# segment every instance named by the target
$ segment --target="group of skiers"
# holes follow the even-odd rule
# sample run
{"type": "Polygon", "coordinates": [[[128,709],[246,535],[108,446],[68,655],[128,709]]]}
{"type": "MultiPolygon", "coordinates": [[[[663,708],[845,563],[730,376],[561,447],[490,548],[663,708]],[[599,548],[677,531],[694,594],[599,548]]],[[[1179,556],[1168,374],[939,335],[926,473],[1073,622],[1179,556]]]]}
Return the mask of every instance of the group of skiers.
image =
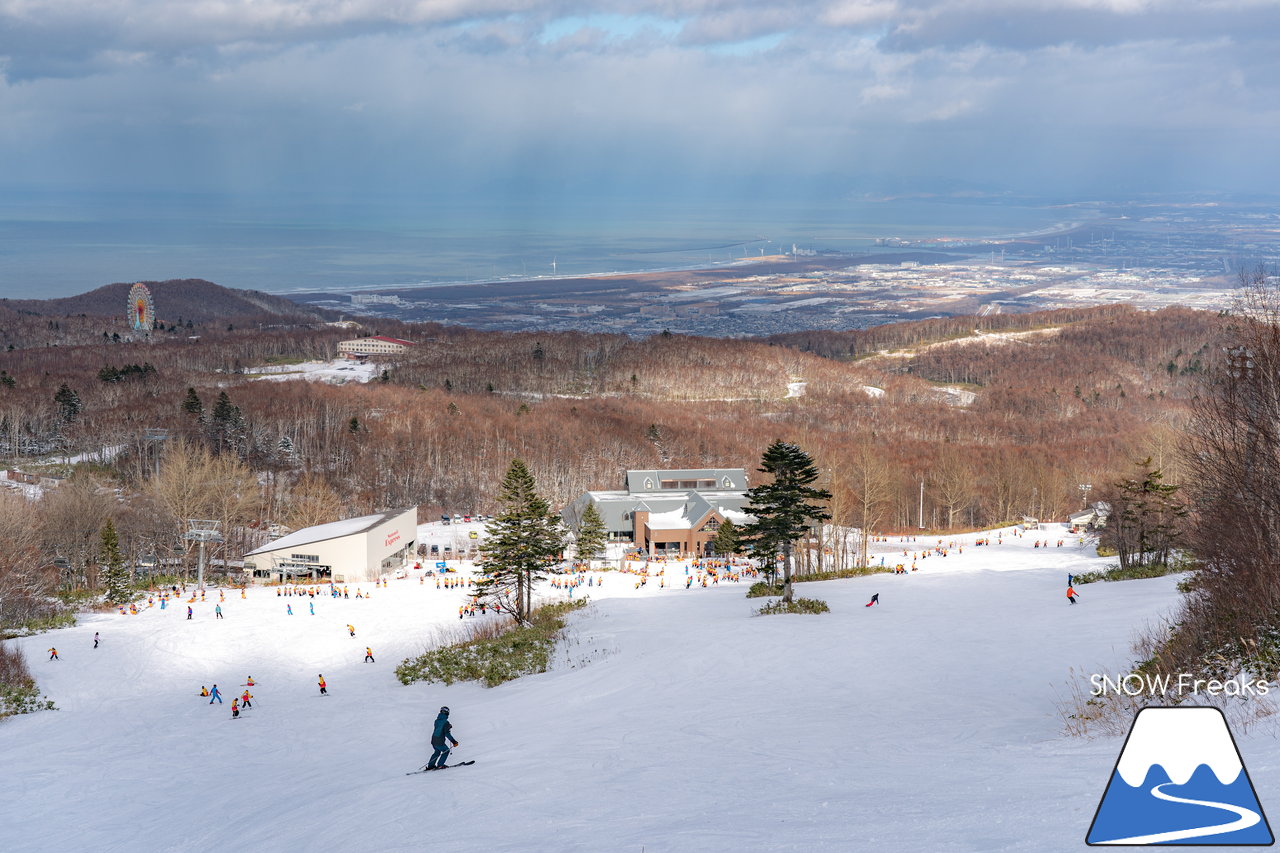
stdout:
{"type": "MultiPolygon", "coordinates": [[[[255,685],[253,679],[249,677],[243,687],[245,688],[240,695],[233,697],[231,705],[232,719],[239,718],[241,709],[247,709],[252,708],[252,701],[253,697],[248,688],[255,685]]],[[[222,694],[215,682],[211,690],[202,685],[199,696],[208,698],[211,706],[215,701],[219,704],[223,704],[222,694]]]]}

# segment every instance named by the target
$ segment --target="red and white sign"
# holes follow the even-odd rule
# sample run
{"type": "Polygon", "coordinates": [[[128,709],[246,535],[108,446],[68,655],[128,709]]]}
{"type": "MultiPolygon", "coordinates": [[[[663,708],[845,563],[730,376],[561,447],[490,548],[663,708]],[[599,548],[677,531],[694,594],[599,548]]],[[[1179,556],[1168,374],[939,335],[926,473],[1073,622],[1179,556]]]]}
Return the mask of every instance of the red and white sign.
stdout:
{"type": "Polygon", "coordinates": [[[384,546],[389,547],[400,539],[401,535],[397,529],[387,534],[385,538],[384,546]]]}

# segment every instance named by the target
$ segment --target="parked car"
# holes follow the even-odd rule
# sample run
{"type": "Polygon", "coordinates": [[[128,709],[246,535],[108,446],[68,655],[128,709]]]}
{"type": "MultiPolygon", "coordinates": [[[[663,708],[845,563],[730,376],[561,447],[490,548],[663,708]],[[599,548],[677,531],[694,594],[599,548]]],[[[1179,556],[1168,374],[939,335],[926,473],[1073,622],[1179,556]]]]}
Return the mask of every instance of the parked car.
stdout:
{"type": "Polygon", "coordinates": [[[472,520],[472,516],[469,514],[467,514],[463,516],[463,521],[466,523],[470,523],[472,520]]]}
{"type": "Polygon", "coordinates": [[[451,520],[449,514],[442,514],[441,519],[442,523],[446,525],[450,524],[451,520]]]}

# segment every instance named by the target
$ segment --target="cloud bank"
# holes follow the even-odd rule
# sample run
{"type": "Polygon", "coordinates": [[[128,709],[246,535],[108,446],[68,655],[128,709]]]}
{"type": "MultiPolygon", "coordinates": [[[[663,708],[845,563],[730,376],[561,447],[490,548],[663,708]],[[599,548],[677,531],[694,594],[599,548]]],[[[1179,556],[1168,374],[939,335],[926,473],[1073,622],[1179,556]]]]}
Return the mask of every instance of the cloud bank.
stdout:
{"type": "Polygon", "coordinates": [[[815,191],[875,186],[986,186],[1049,194],[1200,189],[1269,190],[1276,176],[1268,145],[1280,128],[1280,64],[1268,36],[1280,31],[1280,7],[1273,2],[1161,0],[807,0],[784,4],[728,0],[544,2],[517,0],[92,0],[0,0],[0,184],[11,186],[257,191],[552,193],[627,192],[815,191]]]}

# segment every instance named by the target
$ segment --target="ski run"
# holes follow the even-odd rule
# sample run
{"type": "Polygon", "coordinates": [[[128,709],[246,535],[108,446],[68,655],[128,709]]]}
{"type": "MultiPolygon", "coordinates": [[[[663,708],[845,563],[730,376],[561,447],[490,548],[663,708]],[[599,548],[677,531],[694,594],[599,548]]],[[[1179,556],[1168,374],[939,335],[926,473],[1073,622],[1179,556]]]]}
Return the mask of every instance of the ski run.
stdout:
{"type": "MultiPolygon", "coordinates": [[[[1057,525],[1019,533],[1012,528],[947,538],[911,572],[796,585],[796,595],[827,600],[830,614],[753,617],[763,599],[745,599],[748,582],[685,586],[684,563],[653,564],[643,588],[635,574],[597,571],[572,593],[593,603],[573,616],[550,671],[488,689],[475,684],[401,686],[395,665],[457,627],[466,589],[440,587],[423,569],[380,586],[348,584],[350,598],[277,596],[275,587],[209,593],[188,621],[186,597],[130,615],[82,613],[77,626],[16,640],[56,709],[0,722],[0,851],[334,850],[551,851],[1079,851],[1123,740],[1067,738],[1058,709],[1072,674],[1124,671],[1135,629],[1172,611],[1177,577],[1086,585],[1074,607],[1064,597],[1068,574],[1105,567],[1091,545],[1057,525]],[[449,705],[457,747],[448,762],[477,761],[467,772],[411,774],[430,758],[432,723],[440,706],[449,705]],[[229,704],[247,688],[254,698],[233,726],[229,704]],[[216,683],[226,704],[196,695],[216,683]],[[329,701],[314,702],[322,674],[329,701]]],[[[1279,803],[1280,745],[1269,733],[1236,735],[1264,806],[1279,803]]],[[[892,566],[939,544],[938,537],[875,542],[872,560],[892,566]]],[[[543,600],[562,600],[567,591],[542,585],[543,600]]]]}

